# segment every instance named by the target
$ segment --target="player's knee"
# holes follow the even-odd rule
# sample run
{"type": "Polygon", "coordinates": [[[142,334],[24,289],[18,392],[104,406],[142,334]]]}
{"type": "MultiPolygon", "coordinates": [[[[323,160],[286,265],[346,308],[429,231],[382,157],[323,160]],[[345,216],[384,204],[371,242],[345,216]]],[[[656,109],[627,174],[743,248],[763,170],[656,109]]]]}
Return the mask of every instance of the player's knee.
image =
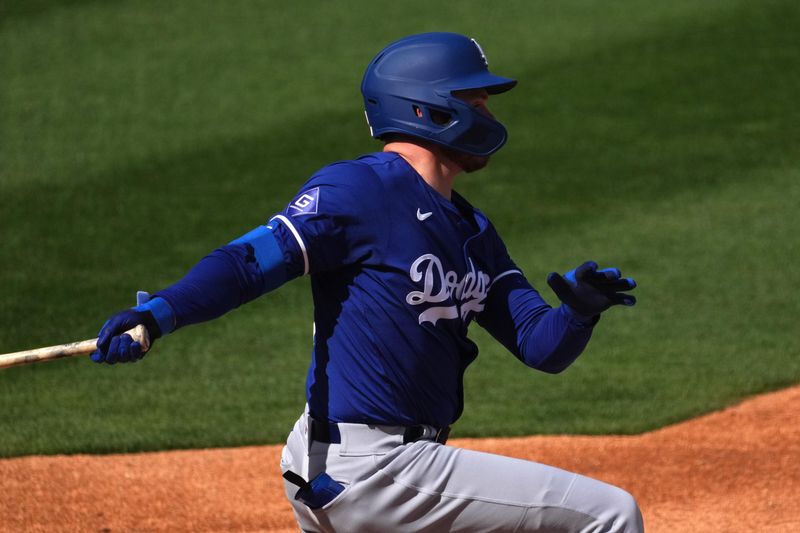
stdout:
{"type": "Polygon", "coordinates": [[[625,490],[617,488],[613,505],[613,517],[608,523],[608,527],[607,531],[611,532],[630,533],[642,533],[644,529],[642,515],[638,505],[634,497],[625,490]]]}

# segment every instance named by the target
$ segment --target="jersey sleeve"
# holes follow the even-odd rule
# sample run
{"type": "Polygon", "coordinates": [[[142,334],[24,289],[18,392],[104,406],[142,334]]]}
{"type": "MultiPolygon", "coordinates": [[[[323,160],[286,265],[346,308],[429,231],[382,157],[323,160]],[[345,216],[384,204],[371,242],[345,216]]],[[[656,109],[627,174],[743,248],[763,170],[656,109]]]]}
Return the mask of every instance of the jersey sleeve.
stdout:
{"type": "Polygon", "coordinates": [[[550,373],[560,372],[567,368],[584,350],[591,336],[592,328],[574,318],[562,308],[552,308],[531,285],[511,259],[502,240],[496,235],[494,251],[495,276],[492,281],[483,311],[477,317],[477,322],[526,365],[550,373]]]}
{"type": "Polygon", "coordinates": [[[361,261],[376,253],[387,233],[383,223],[387,201],[380,180],[368,166],[351,161],[326,167],[311,178],[283,211],[273,217],[268,224],[257,228],[206,256],[179,281],[153,295],[167,303],[162,308],[172,312],[161,321],[165,333],[184,326],[213,319],[265,293],[302,274],[321,272],[361,261]]]}
{"type": "Polygon", "coordinates": [[[218,248],[199,261],[181,280],[155,294],[152,307],[162,333],[166,334],[178,328],[216,318],[280,286],[298,275],[289,268],[289,258],[282,251],[273,232],[267,226],[260,226],[224,246],[218,248]],[[166,307],[157,303],[161,301],[166,302],[166,307]]]}
{"type": "Polygon", "coordinates": [[[301,189],[284,210],[273,217],[269,223],[284,251],[289,268],[301,274],[319,273],[365,261],[383,249],[388,236],[386,211],[388,203],[381,180],[369,166],[352,161],[333,164],[317,172],[301,189]]]}

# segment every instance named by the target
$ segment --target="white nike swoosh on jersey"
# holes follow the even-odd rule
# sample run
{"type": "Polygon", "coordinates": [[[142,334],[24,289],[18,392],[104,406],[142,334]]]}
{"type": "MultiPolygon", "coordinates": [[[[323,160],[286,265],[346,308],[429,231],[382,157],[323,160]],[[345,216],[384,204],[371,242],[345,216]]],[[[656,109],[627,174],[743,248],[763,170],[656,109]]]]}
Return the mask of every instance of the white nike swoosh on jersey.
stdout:
{"type": "Polygon", "coordinates": [[[416,214],[417,218],[420,221],[424,221],[434,213],[430,212],[422,213],[418,207],[416,214]]]}

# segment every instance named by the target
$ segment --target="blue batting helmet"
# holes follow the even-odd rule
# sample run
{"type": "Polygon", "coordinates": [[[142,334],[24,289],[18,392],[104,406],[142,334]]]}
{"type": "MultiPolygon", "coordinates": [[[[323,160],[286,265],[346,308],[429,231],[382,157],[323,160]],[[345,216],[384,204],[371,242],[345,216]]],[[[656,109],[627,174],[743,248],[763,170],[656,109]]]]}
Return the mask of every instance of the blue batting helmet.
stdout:
{"type": "Polygon", "coordinates": [[[475,40],[459,34],[438,32],[408,36],[387,46],[371,62],[365,72],[361,87],[364,98],[367,119],[373,137],[378,138],[390,133],[401,133],[428,140],[472,155],[487,156],[495,152],[507,141],[507,131],[501,123],[481,113],[465,102],[453,96],[452,91],[474,89],[486,89],[489,94],[498,94],[509,90],[517,84],[516,80],[495,75],[489,72],[485,54],[475,40]]]}

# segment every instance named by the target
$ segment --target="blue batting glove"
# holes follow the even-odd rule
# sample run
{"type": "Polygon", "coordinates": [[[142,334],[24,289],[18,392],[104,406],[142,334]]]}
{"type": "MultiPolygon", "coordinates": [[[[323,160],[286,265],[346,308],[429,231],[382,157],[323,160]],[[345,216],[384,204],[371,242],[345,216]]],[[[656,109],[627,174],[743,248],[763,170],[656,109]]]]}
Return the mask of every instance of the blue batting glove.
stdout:
{"type": "Polygon", "coordinates": [[[94,362],[111,364],[133,362],[138,361],[146,354],[138,342],[134,342],[131,336],[125,332],[139,325],[144,325],[148,332],[151,347],[156,339],[174,330],[174,314],[166,302],[160,298],[156,298],[133,308],[124,310],[113,315],[104,325],[98,335],[97,350],[91,354],[91,358],[94,362]]]}
{"type": "Polygon", "coordinates": [[[616,268],[598,269],[597,263],[589,261],[562,276],[554,271],[547,276],[547,282],[558,297],[568,308],[573,314],[585,319],[595,317],[612,306],[617,305],[634,306],[637,298],[623,292],[637,287],[635,281],[630,278],[622,278],[620,270],[616,268]]]}

